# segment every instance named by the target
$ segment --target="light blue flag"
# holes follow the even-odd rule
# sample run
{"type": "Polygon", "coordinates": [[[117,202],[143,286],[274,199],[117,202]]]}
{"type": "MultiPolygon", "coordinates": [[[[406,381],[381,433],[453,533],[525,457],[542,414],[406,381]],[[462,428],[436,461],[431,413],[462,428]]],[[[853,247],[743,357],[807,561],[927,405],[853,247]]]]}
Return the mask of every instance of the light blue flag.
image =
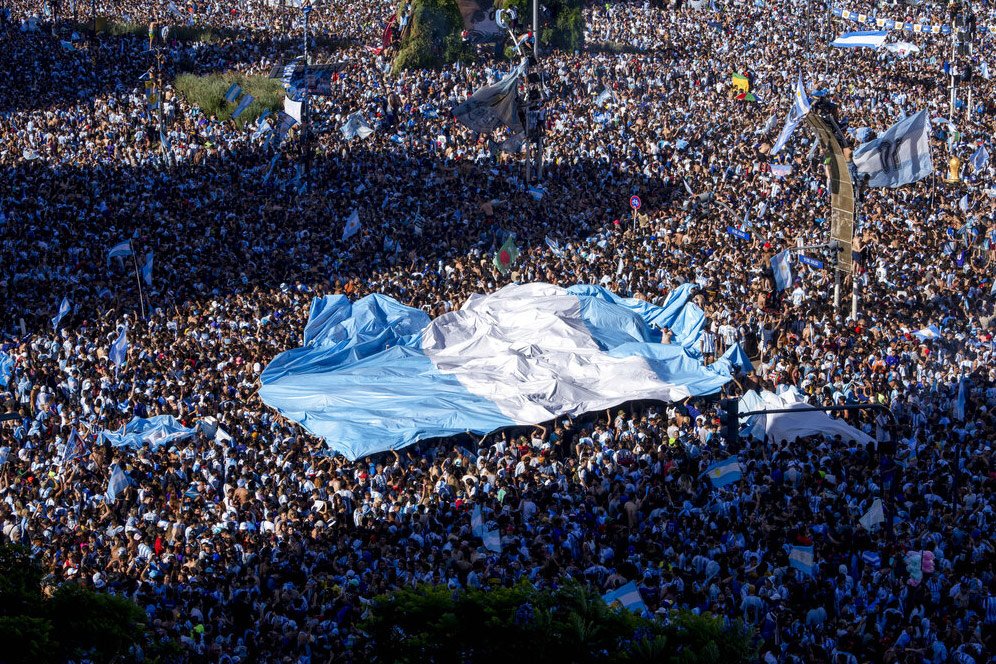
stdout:
{"type": "Polygon", "coordinates": [[[989,160],[989,153],[984,145],[978,148],[973,154],[970,159],[974,172],[977,173],[981,172],[986,166],[989,160]]]}
{"type": "Polygon", "coordinates": [[[550,249],[553,254],[558,257],[562,257],[564,253],[560,246],[558,242],[552,239],[547,235],[544,240],[545,243],[550,249]]]}
{"type": "Polygon", "coordinates": [[[969,209],[969,198],[967,192],[959,201],[958,206],[961,211],[967,213],[969,209]]]}
{"type": "Polygon", "coordinates": [[[130,240],[126,240],[115,245],[109,249],[107,256],[107,264],[109,265],[112,258],[121,258],[132,255],[133,253],[130,240]]]}
{"type": "Polygon", "coordinates": [[[14,360],[5,352],[0,351],[0,386],[5,386],[8,384],[14,369],[14,360]]]}
{"type": "Polygon", "coordinates": [[[354,302],[339,294],[314,300],[303,336],[303,346],[278,355],[262,373],[260,394],[265,403],[323,439],[330,448],[352,459],[402,447],[427,438],[449,436],[469,431],[484,434],[504,427],[543,423],[565,414],[579,415],[639,399],[668,401],[718,392],[730,379],[730,362],[704,365],[700,354],[678,343],[662,344],[659,327],[670,327],[692,345],[700,340],[705,313],[689,299],[695,287],[687,284],[670,295],[664,308],[642,300],[621,298],[600,287],[588,285],[567,288],[535,283],[509,285],[495,293],[471,297],[461,309],[431,320],[427,314],[382,295],[371,295],[354,302]],[[536,391],[536,380],[556,382],[557,391],[536,391]],[[520,351],[528,345],[528,357],[520,351]]]}
{"type": "Polygon", "coordinates": [[[868,185],[874,187],[898,187],[915,182],[931,175],[933,168],[929,140],[930,121],[925,109],[898,122],[877,138],[861,145],[853,152],[853,161],[859,174],[869,176],[868,185]]]}
{"type": "Polygon", "coordinates": [[[482,533],[483,546],[489,551],[496,553],[501,553],[502,549],[500,535],[500,531],[496,530],[484,530],[482,533]]]}
{"type": "Polygon", "coordinates": [[[127,335],[127,327],[123,326],[118,337],[112,344],[109,353],[109,361],[119,368],[125,364],[128,350],[127,335]]]}
{"type": "Polygon", "coordinates": [[[61,321],[71,310],[71,304],[67,297],[64,296],[62,300],[57,313],[56,316],[51,319],[52,321],[53,329],[57,329],[61,321]]]}
{"type": "Polygon", "coordinates": [[[151,287],[152,285],[153,262],[154,258],[153,252],[151,251],[147,253],[145,262],[142,268],[142,277],[147,286],[151,287]]]}
{"type": "Polygon", "coordinates": [[[963,422],[967,414],[965,413],[967,396],[966,389],[966,379],[962,378],[959,382],[954,412],[954,418],[959,421],[963,422]]]}
{"type": "Polygon", "coordinates": [[[815,574],[814,546],[804,546],[792,545],[789,554],[789,566],[807,575],[812,576],[815,574]]]}
{"type": "Polygon", "coordinates": [[[120,465],[116,464],[112,467],[105,494],[105,498],[108,503],[112,503],[116,501],[117,497],[130,485],[130,481],[126,473],[121,469],[120,465]]]}
{"type": "Polygon", "coordinates": [[[773,147],[770,152],[772,156],[778,153],[787,143],[790,138],[805,116],[810,111],[811,105],[808,97],[806,93],[801,73],[798,77],[794,92],[792,108],[791,106],[786,122],[773,147]]]}
{"type": "Polygon", "coordinates": [[[485,530],[481,507],[475,504],[471,516],[471,526],[472,534],[476,537],[481,537],[483,538],[485,530]]]}
{"type": "Polygon", "coordinates": [[[631,581],[615,590],[603,595],[603,600],[610,606],[617,603],[626,609],[637,613],[641,613],[647,609],[640,593],[637,584],[633,581],[631,581]]]}
{"type": "Polygon", "coordinates": [[[224,97],[227,102],[232,103],[238,98],[242,91],[241,86],[236,83],[232,83],[232,84],[226,93],[224,97]]]}
{"type": "Polygon", "coordinates": [[[154,452],[163,445],[195,435],[197,429],[186,427],[171,415],[162,415],[149,418],[135,417],[118,431],[102,431],[99,435],[99,440],[107,442],[115,448],[126,448],[134,450],[146,446],[150,447],[154,452]]]}
{"type": "Polygon", "coordinates": [[[771,266],[774,274],[775,286],[778,291],[782,291],[790,287],[793,281],[793,277],[790,262],[790,253],[787,249],[771,257],[771,266]]]}
{"type": "Polygon", "coordinates": [[[736,455],[726,459],[715,462],[709,466],[703,474],[708,476],[714,487],[719,488],[742,480],[742,470],[736,455]]]}
{"type": "Polygon", "coordinates": [[[253,96],[247,93],[241,99],[238,105],[232,114],[231,118],[234,120],[238,119],[240,116],[249,106],[255,99],[253,96]]]}

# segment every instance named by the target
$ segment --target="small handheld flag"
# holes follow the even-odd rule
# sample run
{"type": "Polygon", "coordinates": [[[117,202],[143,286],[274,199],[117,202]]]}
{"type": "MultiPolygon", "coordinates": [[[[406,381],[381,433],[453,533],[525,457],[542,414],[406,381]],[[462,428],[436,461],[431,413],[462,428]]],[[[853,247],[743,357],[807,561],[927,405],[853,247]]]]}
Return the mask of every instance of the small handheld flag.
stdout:
{"type": "Polygon", "coordinates": [[[709,466],[704,473],[708,476],[714,487],[719,488],[738,481],[742,480],[742,470],[736,455],[714,463],[709,466]]]}
{"type": "Polygon", "coordinates": [[[360,230],[362,224],[361,223],[358,215],[358,211],[354,209],[346,222],[343,232],[342,241],[346,241],[360,230]]]}
{"type": "Polygon", "coordinates": [[[814,553],[814,546],[792,546],[789,555],[789,566],[810,576],[814,575],[815,570],[814,553]]]}
{"type": "Polygon", "coordinates": [[[119,243],[111,248],[108,252],[107,257],[107,264],[109,265],[112,258],[121,258],[129,256],[133,253],[130,240],[126,240],[126,241],[119,243]]]}
{"type": "Polygon", "coordinates": [[[147,255],[142,270],[142,277],[147,286],[152,286],[153,255],[151,250],[147,255]]]}
{"type": "Polygon", "coordinates": [[[69,313],[71,306],[68,297],[63,297],[56,316],[52,318],[53,329],[57,329],[62,319],[69,313]]]}
{"type": "Polygon", "coordinates": [[[118,337],[111,346],[108,357],[109,361],[114,364],[117,368],[125,364],[128,350],[127,335],[127,326],[122,328],[118,337]]]}
{"type": "Polygon", "coordinates": [[[514,242],[514,238],[510,236],[494,256],[494,265],[502,274],[506,274],[510,271],[518,256],[518,250],[514,242]]]}

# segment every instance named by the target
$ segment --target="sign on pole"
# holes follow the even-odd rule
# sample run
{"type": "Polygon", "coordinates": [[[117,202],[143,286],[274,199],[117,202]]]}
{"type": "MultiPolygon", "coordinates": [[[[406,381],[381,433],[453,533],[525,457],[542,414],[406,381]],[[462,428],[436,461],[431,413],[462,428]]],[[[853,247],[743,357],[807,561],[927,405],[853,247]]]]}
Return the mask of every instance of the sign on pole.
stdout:
{"type": "Polygon", "coordinates": [[[823,269],[824,265],[823,261],[800,254],[798,257],[799,262],[806,265],[816,269],[823,269]]]}
{"type": "Polygon", "coordinates": [[[728,225],[727,229],[727,233],[739,239],[746,241],[750,241],[750,233],[736,228],[728,225]]]}
{"type": "Polygon", "coordinates": [[[632,195],[629,200],[630,204],[633,214],[633,229],[635,233],[637,224],[637,217],[638,211],[642,205],[642,201],[638,195],[632,195]]]}

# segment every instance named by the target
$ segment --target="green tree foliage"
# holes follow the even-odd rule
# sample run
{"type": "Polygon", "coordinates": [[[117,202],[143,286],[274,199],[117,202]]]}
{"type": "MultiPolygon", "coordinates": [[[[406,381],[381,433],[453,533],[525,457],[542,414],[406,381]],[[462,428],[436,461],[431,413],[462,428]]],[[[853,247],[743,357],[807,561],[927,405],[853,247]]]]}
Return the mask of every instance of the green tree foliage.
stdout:
{"type": "Polygon", "coordinates": [[[461,43],[462,19],[455,0],[413,0],[410,30],[402,45],[393,65],[395,71],[418,68],[438,68],[444,64],[467,58],[469,50],[461,43]]]}
{"type": "Polygon", "coordinates": [[[241,127],[248,123],[255,122],[265,109],[275,112],[283,108],[284,91],[279,80],[261,76],[246,76],[233,72],[199,76],[192,74],[182,74],[177,77],[174,84],[175,88],[190,104],[198,107],[208,116],[214,116],[223,121],[230,119],[232,113],[237,107],[238,101],[230,103],[225,100],[224,96],[232,83],[238,83],[245,93],[251,94],[255,99],[236,122],[241,127]]]}
{"type": "MultiPolygon", "coordinates": [[[[542,0],[541,5],[544,10],[540,22],[540,44],[548,48],[554,48],[566,51],[578,51],[584,47],[584,18],[581,0],[542,0]]],[[[515,8],[518,12],[520,25],[532,29],[532,0],[506,0],[500,4],[506,8],[515,8]]]]}
{"type": "Polygon", "coordinates": [[[42,593],[42,570],[26,548],[0,543],[0,641],[3,650],[0,660],[11,663],[44,664],[84,659],[95,662],[121,661],[131,648],[143,639],[145,615],[141,608],[125,598],[91,591],[74,584],[63,585],[49,597],[42,593]]]}
{"type": "Polygon", "coordinates": [[[458,664],[462,662],[503,663],[564,661],[582,663],[658,663],[695,664],[711,662],[729,664],[748,661],[755,656],[752,633],[739,623],[727,627],[721,618],[679,612],[668,622],[646,619],[619,607],[608,607],[600,596],[587,587],[571,584],[554,591],[538,591],[526,582],[514,587],[491,590],[453,591],[441,585],[402,589],[376,599],[362,627],[368,656],[378,662],[458,664]]]}

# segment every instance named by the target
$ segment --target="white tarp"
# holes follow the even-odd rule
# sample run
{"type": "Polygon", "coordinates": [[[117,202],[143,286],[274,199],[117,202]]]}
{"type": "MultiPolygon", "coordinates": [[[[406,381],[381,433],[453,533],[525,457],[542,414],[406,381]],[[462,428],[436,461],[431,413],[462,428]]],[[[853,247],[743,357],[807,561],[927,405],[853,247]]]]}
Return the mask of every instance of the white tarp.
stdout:
{"type": "Polygon", "coordinates": [[[741,413],[760,410],[772,410],[788,408],[796,408],[806,412],[761,415],[753,418],[750,435],[760,439],[771,439],[779,443],[784,440],[791,442],[799,438],[822,434],[831,438],[840,435],[842,439],[866,443],[875,442],[872,437],[840,420],[832,417],[823,411],[805,411],[812,406],[804,402],[794,386],[780,389],[780,395],[764,390],[760,394],[749,389],[740,400],[739,409],[741,413]]]}

